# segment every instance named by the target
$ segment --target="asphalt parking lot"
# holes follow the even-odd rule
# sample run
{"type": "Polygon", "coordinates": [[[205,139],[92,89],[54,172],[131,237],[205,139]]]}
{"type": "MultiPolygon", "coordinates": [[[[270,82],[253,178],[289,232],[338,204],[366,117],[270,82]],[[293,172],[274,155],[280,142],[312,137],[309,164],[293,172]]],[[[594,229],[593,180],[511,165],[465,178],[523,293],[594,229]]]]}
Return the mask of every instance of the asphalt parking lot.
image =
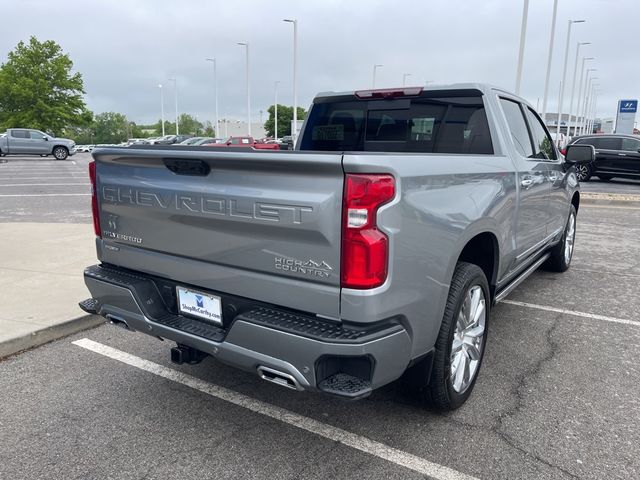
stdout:
{"type": "MultiPolygon", "coordinates": [[[[640,369],[637,360],[640,354],[640,206],[582,205],[579,212],[576,248],[571,269],[564,274],[537,272],[494,309],[483,369],[471,399],[460,409],[445,416],[428,411],[397,382],[387,386],[361,402],[350,403],[317,394],[291,392],[209,359],[196,366],[174,366],[169,360],[170,343],[104,325],[0,361],[0,478],[250,478],[281,479],[316,478],[563,479],[640,478],[640,369]]],[[[45,159],[12,159],[0,166],[0,221],[90,222],[86,153],[64,163],[45,159]]],[[[624,188],[638,194],[632,182],[607,182],[606,188],[624,188]]],[[[582,187],[586,191],[600,191],[597,180],[582,187]]]]}

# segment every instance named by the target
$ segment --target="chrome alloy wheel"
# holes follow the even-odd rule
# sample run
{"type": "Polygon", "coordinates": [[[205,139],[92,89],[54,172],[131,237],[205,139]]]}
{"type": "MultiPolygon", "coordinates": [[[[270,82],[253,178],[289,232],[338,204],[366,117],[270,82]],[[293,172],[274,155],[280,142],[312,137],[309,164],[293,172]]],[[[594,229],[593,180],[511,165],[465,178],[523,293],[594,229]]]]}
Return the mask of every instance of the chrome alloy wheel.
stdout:
{"type": "Polygon", "coordinates": [[[571,213],[568,221],[567,228],[565,236],[564,249],[565,262],[568,266],[571,261],[574,245],[576,228],[576,221],[575,214],[571,213]]]}
{"type": "Polygon", "coordinates": [[[450,354],[450,372],[453,389],[460,394],[466,391],[476,376],[482,355],[483,342],[486,320],[486,303],[484,291],[479,285],[473,285],[467,292],[458,316],[450,354]]]}
{"type": "Polygon", "coordinates": [[[579,181],[585,181],[589,174],[589,167],[584,164],[580,164],[575,166],[576,170],[576,174],[579,181]]]}
{"type": "Polygon", "coordinates": [[[66,150],[62,147],[56,147],[54,150],[53,154],[55,158],[59,160],[63,160],[66,159],[67,155],[66,150]]]}

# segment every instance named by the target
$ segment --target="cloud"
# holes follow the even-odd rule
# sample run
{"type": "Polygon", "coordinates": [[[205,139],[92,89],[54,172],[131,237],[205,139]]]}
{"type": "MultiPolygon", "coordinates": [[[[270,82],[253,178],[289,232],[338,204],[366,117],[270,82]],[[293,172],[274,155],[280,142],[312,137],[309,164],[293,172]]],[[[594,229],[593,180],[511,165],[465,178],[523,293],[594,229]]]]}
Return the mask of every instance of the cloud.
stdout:
{"type": "MultiPolygon", "coordinates": [[[[274,82],[280,80],[280,103],[292,103],[292,25],[282,22],[283,17],[299,19],[299,105],[307,107],[317,92],[370,88],[373,63],[383,64],[377,75],[377,87],[401,85],[403,73],[412,73],[408,83],[423,84],[427,80],[439,83],[488,82],[510,89],[514,89],[522,6],[521,1],[501,0],[423,0],[390,2],[374,0],[324,1],[195,1],[139,0],[133,1],[27,0],[3,5],[3,28],[0,32],[0,60],[4,60],[8,51],[31,35],[59,42],[72,58],[78,71],[83,74],[89,107],[95,111],[118,111],[141,123],[153,122],[161,116],[158,83],[166,84],[169,76],[177,77],[179,109],[208,120],[214,117],[212,64],[204,58],[217,57],[220,116],[244,119],[246,115],[244,50],[237,42],[250,42],[252,105],[254,121],[273,102],[274,82]]],[[[555,112],[564,56],[568,16],[587,19],[587,23],[573,26],[567,83],[571,83],[576,41],[588,41],[593,44],[584,52],[598,59],[594,63],[602,90],[598,111],[613,117],[617,99],[640,97],[640,66],[634,59],[635,25],[626,26],[637,10],[636,0],[577,0],[560,2],[550,86],[549,111],[555,112]]],[[[534,105],[542,100],[553,0],[530,3],[522,94],[534,105]]],[[[168,120],[173,117],[173,89],[169,84],[165,89],[165,109],[168,120]]]]}

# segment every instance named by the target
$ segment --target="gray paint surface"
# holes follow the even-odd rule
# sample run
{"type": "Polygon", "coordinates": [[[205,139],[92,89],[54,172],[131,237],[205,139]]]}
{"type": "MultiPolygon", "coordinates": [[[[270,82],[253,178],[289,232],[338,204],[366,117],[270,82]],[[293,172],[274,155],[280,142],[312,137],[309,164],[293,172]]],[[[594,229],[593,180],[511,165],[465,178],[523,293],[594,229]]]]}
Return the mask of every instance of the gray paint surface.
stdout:
{"type": "Polygon", "coordinates": [[[561,160],[525,159],[517,154],[498,99],[505,97],[529,106],[521,99],[494,87],[477,84],[448,86],[452,89],[477,89],[484,93],[485,105],[495,153],[491,155],[414,154],[355,152],[212,152],[205,149],[174,150],[140,149],[95,149],[103,239],[97,241],[99,258],[104,262],[272,304],[364,324],[399,315],[411,337],[411,359],[430,351],[437,337],[454,268],[465,245],[479,233],[494,236],[498,249],[496,285],[499,289],[533,262],[542,251],[557,242],[568,217],[570,201],[578,187],[574,172],[561,160]],[[341,204],[344,173],[392,173],[396,182],[396,198],[379,209],[377,225],[389,238],[389,273],[385,284],[370,290],[340,289],[339,278],[341,204]],[[331,266],[326,277],[276,269],[277,256],[331,266]],[[163,166],[167,159],[193,160],[208,164],[212,172],[206,177],[176,175],[163,166]],[[107,231],[111,221],[116,231],[107,231]]]}

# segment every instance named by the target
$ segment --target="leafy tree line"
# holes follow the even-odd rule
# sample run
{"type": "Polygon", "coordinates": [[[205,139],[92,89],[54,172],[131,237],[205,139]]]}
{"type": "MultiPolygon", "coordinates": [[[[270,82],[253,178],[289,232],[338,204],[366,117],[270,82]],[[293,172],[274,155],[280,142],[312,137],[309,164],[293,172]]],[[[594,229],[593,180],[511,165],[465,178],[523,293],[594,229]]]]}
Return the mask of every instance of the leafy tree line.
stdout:
{"type": "MultiPolygon", "coordinates": [[[[278,138],[288,135],[291,135],[291,123],[293,119],[293,107],[291,106],[282,105],[278,104],[278,138]]],[[[269,117],[265,123],[264,127],[269,137],[274,137],[275,129],[275,105],[271,105],[268,109],[269,117]]],[[[303,121],[307,113],[303,107],[297,107],[297,119],[299,123],[303,121]]]]}

